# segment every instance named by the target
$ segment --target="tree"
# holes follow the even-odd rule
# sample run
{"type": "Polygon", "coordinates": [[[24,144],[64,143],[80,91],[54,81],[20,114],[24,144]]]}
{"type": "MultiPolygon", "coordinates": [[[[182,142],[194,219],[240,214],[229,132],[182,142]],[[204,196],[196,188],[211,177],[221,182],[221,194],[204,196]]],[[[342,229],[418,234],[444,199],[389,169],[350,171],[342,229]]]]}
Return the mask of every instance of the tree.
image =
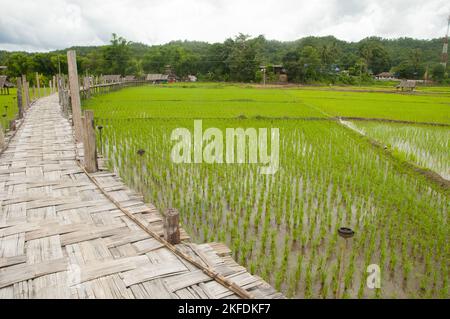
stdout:
{"type": "Polygon", "coordinates": [[[106,69],[105,60],[103,55],[101,51],[95,50],[97,51],[90,52],[85,56],[84,60],[83,58],[82,69],[86,71],[90,74],[100,74],[104,73],[105,74],[109,73],[106,69]]]}
{"type": "Polygon", "coordinates": [[[110,46],[103,47],[103,56],[105,63],[105,69],[103,70],[105,73],[125,75],[128,65],[130,58],[130,50],[129,46],[130,42],[128,42],[125,38],[118,36],[113,32],[110,46]]]}
{"type": "Polygon", "coordinates": [[[390,59],[388,53],[384,47],[380,45],[377,45],[373,47],[372,52],[372,56],[369,64],[369,68],[373,73],[374,74],[378,74],[385,71],[389,71],[391,67],[390,59]]]}
{"type": "Polygon", "coordinates": [[[256,72],[259,66],[259,62],[257,59],[257,54],[256,45],[255,41],[249,40],[249,36],[241,33],[234,40],[228,39],[225,44],[225,45],[230,47],[230,53],[227,58],[226,61],[230,71],[230,79],[233,81],[243,82],[247,82],[254,81],[256,72]]]}
{"type": "Polygon", "coordinates": [[[164,66],[169,63],[167,55],[164,54],[163,50],[159,47],[155,47],[148,51],[148,53],[144,56],[142,64],[143,68],[146,73],[160,73],[164,72],[164,66]]]}
{"type": "Polygon", "coordinates": [[[409,58],[409,63],[413,70],[412,78],[416,79],[421,78],[422,78],[425,72],[425,67],[423,63],[423,58],[422,60],[423,53],[421,49],[416,48],[416,49],[411,50],[409,58]]]}
{"type": "Polygon", "coordinates": [[[389,55],[387,51],[381,42],[377,39],[370,39],[363,41],[359,48],[359,53],[361,58],[363,58],[368,69],[364,71],[370,71],[374,74],[378,74],[384,71],[388,71],[391,66],[389,55]]]}
{"type": "Polygon", "coordinates": [[[422,51],[419,49],[414,49],[410,51],[408,59],[403,61],[397,66],[394,68],[394,72],[396,73],[398,77],[403,78],[414,79],[418,79],[423,78],[425,71],[425,67],[422,61],[422,51]]]}
{"type": "Polygon", "coordinates": [[[27,54],[23,53],[13,53],[8,57],[6,65],[8,66],[7,73],[9,76],[14,77],[21,76],[22,74],[26,74],[34,69],[32,68],[33,64],[32,61],[27,54]]]}
{"type": "Polygon", "coordinates": [[[62,74],[67,74],[67,67],[68,69],[67,62],[67,55],[65,54],[52,54],[52,55],[50,58],[50,59],[52,66],[53,69],[56,70],[55,73],[58,73],[60,69],[62,74]]]}
{"type": "Polygon", "coordinates": [[[291,51],[286,53],[282,60],[284,66],[287,71],[289,78],[292,82],[296,82],[300,81],[300,73],[301,73],[300,69],[299,60],[298,62],[300,56],[298,50],[294,50],[296,51],[291,51]]]}
{"type": "Polygon", "coordinates": [[[292,51],[288,52],[283,58],[283,63],[289,75],[290,81],[306,83],[319,80],[321,76],[321,57],[319,51],[314,47],[308,45],[299,50],[299,49],[292,51]]]}
{"type": "Polygon", "coordinates": [[[438,82],[442,82],[444,80],[445,74],[445,67],[441,64],[437,64],[433,67],[432,72],[432,79],[438,82]]]}
{"type": "Polygon", "coordinates": [[[321,62],[319,53],[317,49],[311,46],[304,47],[300,53],[299,60],[298,60],[300,71],[300,81],[305,82],[315,81],[319,79],[320,75],[321,62]]]}
{"type": "Polygon", "coordinates": [[[205,54],[205,58],[200,65],[200,72],[205,74],[208,80],[220,80],[225,81],[229,80],[230,70],[227,61],[231,51],[231,47],[221,43],[216,43],[209,46],[205,54]]]}
{"type": "Polygon", "coordinates": [[[335,65],[337,58],[340,53],[338,48],[336,42],[331,43],[333,44],[326,44],[322,45],[322,47],[320,51],[321,60],[323,68],[325,72],[331,71],[332,67],[335,65]]]}
{"type": "Polygon", "coordinates": [[[134,58],[132,59],[131,59],[127,66],[126,73],[128,75],[134,75],[138,77],[143,76],[144,74],[143,68],[142,65],[142,61],[135,58],[134,58]]]}
{"type": "MultiPolygon", "coordinates": [[[[255,81],[260,64],[268,65],[283,64],[287,70],[290,81],[299,82],[320,81],[329,83],[343,79],[347,83],[357,79],[361,73],[364,78],[368,78],[368,72],[379,73],[393,69],[402,77],[413,78],[423,78],[424,66],[430,64],[430,75],[434,66],[439,63],[439,56],[442,46],[441,39],[425,40],[417,40],[409,38],[394,39],[368,38],[355,43],[341,41],[333,37],[309,37],[287,42],[265,39],[262,35],[255,38],[240,34],[223,42],[211,44],[198,41],[173,41],[166,44],[149,46],[141,43],[132,43],[114,34],[107,46],[95,46],[73,47],[77,54],[77,60],[80,74],[87,72],[94,75],[107,74],[121,74],[164,73],[166,65],[170,64],[177,75],[195,74],[201,79],[219,81],[255,81]],[[347,70],[350,76],[341,76],[338,71],[347,70]],[[318,64],[316,52],[320,60],[318,64]],[[320,66],[311,68],[310,65],[320,66]]],[[[58,59],[63,74],[67,74],[66,50],[62,50],[46,53],[9,52],[0,50],[0,65],[8,66],[6,74],[13,77],[25,74],[32,80],[35,76],[33,72],[38,72],[44,76],[45,81],[58,72],[58,59]]]]}
{"type": "Polygon", "coordinates": [[[416,79],[422,77],[426,69],[422,66],[417,67],[413,65],[410,61],[402,61],[398,66],[394,68],[394,72],[399,78],[410,79],[416,79]]]}

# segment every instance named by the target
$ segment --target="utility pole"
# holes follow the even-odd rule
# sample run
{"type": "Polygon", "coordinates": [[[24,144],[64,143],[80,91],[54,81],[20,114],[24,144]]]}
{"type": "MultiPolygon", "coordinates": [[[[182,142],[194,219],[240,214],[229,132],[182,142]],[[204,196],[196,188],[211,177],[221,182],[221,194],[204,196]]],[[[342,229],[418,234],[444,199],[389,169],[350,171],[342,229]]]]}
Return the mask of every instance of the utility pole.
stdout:
{"type": "Polygon", "coordinates": [[[58,61],[58,75],[61,76],[61,70],[60,57],[61,56],[57,55],[58,61]]]}
{"type": "Polygon", "coordinates": [[[448,55],[448,39],[450,24],[450,17],[449,15],[447,22],[448,22],[447,26],[447,30],[446,35],[444,39],[443,50],[442,49],[441,63],[444,67],[445,68],[447,67],[448,55]]]}
{"type": "Polygon", "coordinates": [[[263,72],[263,85],[266,86],[266,66],[262,66],[260,67],[262,72],[263,72]]]}

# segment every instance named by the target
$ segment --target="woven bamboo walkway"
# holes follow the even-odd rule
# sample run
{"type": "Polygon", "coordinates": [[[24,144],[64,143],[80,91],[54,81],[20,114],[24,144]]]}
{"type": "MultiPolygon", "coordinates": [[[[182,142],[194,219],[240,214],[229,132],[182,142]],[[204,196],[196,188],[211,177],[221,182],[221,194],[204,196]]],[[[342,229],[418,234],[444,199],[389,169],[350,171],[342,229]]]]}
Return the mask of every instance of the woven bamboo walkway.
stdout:
{"type": "MultiPolygon", "coordinates": [[[[177,255],[142,229],[119,209],[100,190],[76,162],[77,154],[71,124],[62,115],[56,94],[37,101],[28,111],[22,124],[0,157],[0,298],[238,298],[235,293],[209,276],[203,271],[177,255]]],[[[212,243],[199,245],[190,243],[187,234],[182,232],[183,243],[175,246],[203,265],[224,276],[256,298],[280,298],[284,297],[259,277],[251,275],[231,258],[229,249],[222,244],[212,243]]],[[[162,217],[152,204],[144,204],[142,197],[131,190],[115,175],[107,171],[100,171],[92,175],[106,192],[154,232],[162,236],[162,217]]]]}

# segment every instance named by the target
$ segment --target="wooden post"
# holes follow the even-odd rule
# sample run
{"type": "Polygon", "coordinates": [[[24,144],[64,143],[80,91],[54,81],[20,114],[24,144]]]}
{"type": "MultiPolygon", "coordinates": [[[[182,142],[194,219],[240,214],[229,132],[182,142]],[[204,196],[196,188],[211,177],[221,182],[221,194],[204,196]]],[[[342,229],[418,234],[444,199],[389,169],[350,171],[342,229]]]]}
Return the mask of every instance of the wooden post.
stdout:
{"type": "Polygon", "coordinates": [[[23,101],[23,111],[25,112],[27,110],[29,101],[29,93],[27,83],[25,80],[24,82],[22,77],[21,82],[22,80],[22,87],[23,93],[22,97],[23,101]]]}
{"type": "Polygon", "coordinates": [[[27,100],[26,107],[25,111],[26,110],[30,107],[31,103],[30,92],[30,86],[29,81],[24,82],[26,83],[26,96],[27,100]]]}
{"type": "Polygon", "coordinates": [[[5,141],[3,129],[2,125],[0,123],[0,149],[3,149],[5,146],[5,141]]]}
{"type": "Polygon", "coordinates": [[[69,83],[71,100],[72,110],[72,116],[75,132],[75,139],[79,142],[83,140],[81,117],[81,112],[80,95],[79,84],[76,60],[76,52],[73,50],[69,50],[67,53],[68,66],[69,76],[69,83]]]}
{"type": "Polygon", "coordinates": [[[16,129],[16,121],[17,120],[13,119],[11,120],[10,121],[10,125],[9,127],[10,131],[15,131],[16,129]]]}
{"type": "Polygon", "coordinates": [[[22,82],[21,78],[17,78],[17,99],[19,115],[19,118],[23,118],[23,108],[22,91],[22,82]]]}
{"type": "Polygon", "coordinates": [[[84,77],[84,84],[85,98],[89,99],[91,94],[90,93],[90,81],[89,77],[84,77]]]}
{"type": "Polygon", "coordinates": [[[164,236],[165,240],[174,245],[180,243],[179,217],[179,212],[175,209],[171,209],[171,208],[166,211],[164,221],[164,236]]]}
{"type": "Polygon", "coordinates": [[[87,110],[84,112],[83,123],[83,133],[84,159],[85,169],[90,173],[95,173],[98,169],[97,161],[96,142],[94,122],[94,114],[92,110],[87,110]]]}
{"type": "Polygon", "coordinates": [[[66,118],[69,118],[69,114],[70,112],[69,107],[70,103],[69,98],[69,94],[68,90],[66,90],[62,89],[61,91],[62,103],[63,113],[66,118]]]}
{"type": "Polygon", "coordinates": [[[22,85],[24,93],[25,103],[25,110],[29,107],[30,103],[29,86],[29,85],[26,79],[26,75],[22,75],[22,85]]]}
{"type": "Polygon", "coordinates": [[[68,95],[68,92],[65,90],[63,89],[62,88],[60,93],[61,95],[61,104],[63,113],[66,118],[68,118],[68,104],[66,99],[66,95],[68,95]]]}
{"type": "Polygon", "coordinates": [[[38,98],[42,97],[41,96],[41,92],[40,87],[39,75],[38,72],[36,72],[36,76],[37,88],[38,98]]]}
{"type": "Polygon", "coordinates": [[[59,104],[62,105],[62,88],[61,79],[59,75],[57,77],[56,75],[57,89],[59,101],[59,104]]]}

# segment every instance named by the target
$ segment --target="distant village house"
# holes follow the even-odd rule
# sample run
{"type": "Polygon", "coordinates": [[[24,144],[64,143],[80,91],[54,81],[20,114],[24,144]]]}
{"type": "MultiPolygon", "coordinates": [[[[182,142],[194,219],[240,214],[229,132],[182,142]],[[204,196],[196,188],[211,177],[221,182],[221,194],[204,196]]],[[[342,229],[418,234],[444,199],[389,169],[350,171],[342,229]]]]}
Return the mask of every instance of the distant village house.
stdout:
{"type": "Polygon", "coordinates": [[[398,80],[395,76],[395,75],[389,72],[383,72],[375,76],[375,79],[381,81],[389,81],[398,80]]]}
{"type": "Polygon", "coordinates": [[[288,82],[288,78],[286,69],[282,66],[284,65],[273,65],[272,68],[273,72],[277,77],[278,82],[282,82],[283,83],[288,82]]]}
{"type": "Polygon", "coordinates": [[[167,83],[169,80],[169,75],[161,74],[147,74],[146,77],[146,81],[150,82],[154,84],[167,83]]]}
{"type": "Polygon", "coordinates": [[[124,77],[123,80],[125,82],[129,82],[137,80],[135,79],[137,78],[133,75],[128,75],[124,77]]]}
{"type": "Polygon", "coordinates": [[[260,66],[261,71],[265,73],[265,80],[266,82],[279,83],[287,83],[288,81],[288,77],[286,69],[281,65],[272,65],[268,66],[260,66]]]}
{"type": "Polygon", "coordinates": [[[121,75],[102,75],[101,78],[101,83],[103,84],[107,84],[121,82],[121,75]]]}
{"type": "Polygon", "coordinates": [[[188,81],[191,82],[197,82],[197,77],[194,75],[188,75],[188,81]]]}

